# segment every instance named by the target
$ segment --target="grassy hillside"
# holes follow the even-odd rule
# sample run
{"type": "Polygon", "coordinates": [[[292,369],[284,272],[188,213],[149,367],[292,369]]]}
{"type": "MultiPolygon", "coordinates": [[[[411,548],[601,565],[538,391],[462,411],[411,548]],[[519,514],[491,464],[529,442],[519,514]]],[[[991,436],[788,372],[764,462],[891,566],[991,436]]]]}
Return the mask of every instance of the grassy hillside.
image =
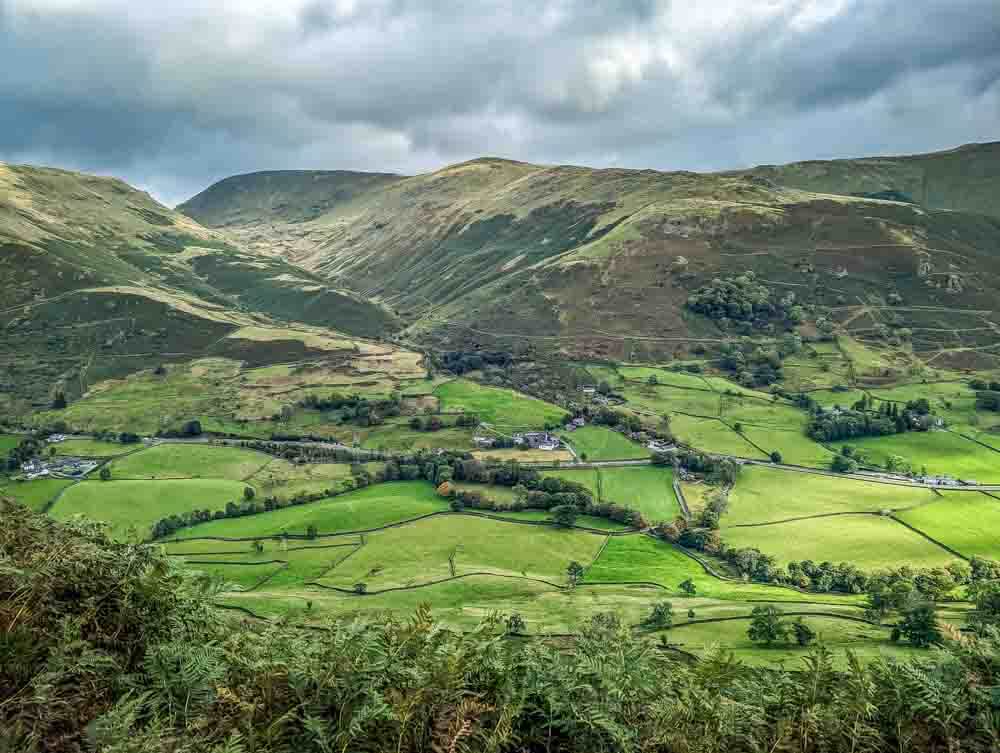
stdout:
{"type": "MultiPolygon", "coordinates": [[[[47,168],[0,164],[0,353],[0,406],[19,414],[25,409],[9,403],[43,404],[57,383],[70,394],[84,392],[89,381],[131,373],[147,359],[180,360],[207,353],[229,333],[250,325],[295,321],[361,336],[380,336],[396,328],[396,318],[387,310],[278,259],[258,254],[170,209],[119,180],[47,168]]],[[[229,347],[230,355],[239,355],[239,348],[229,347]]]]}
{"type": "MultiPolygon", "coordinates": [[[[997,368],[1000,363],[994,344],[1000,276],[1000,222],[982,213],[993,202],[998,149],[989,145],[911,159],[928,173],[923,206],[902,202],[904,190],[885,194],[891,178],[867,181],[871,160],[838,164],[844,183],[770,178],[756,172],[711,175],[536,165],[486,157],[410,178],[369,182],[342,195],[334,185],[322,213],[284,212],[277,206],[300,190],[321,207],[311,174],[303,174],[298,189],[287,185],[295,174],[282,174],[280,197],[267,201],[270,178],[245,176],[227,191],[225,181],[183,207],[195,216],[224,221],[230,237],[279,250],[287,259],[331,281],[388,303],[408,321],[407,335],[428,345],[444,348],[504,349],[531,356],[564,356],[654,362],[687,355],[697,344],[710,347],[729,332],[684,307],[690,292],[717,275],[752,270],[778,294],[795,293],[810,321],[827,316],[863,344],[887,347],[879,325],[910,330],[913,358],[940,368],[997,368]],[[214,201],[210,214],[200,208],[207,195],[214,201]]],[[[796,378],[813,376],[806,368],[796,378]]]]}
{"type": "Polygon", "coordinates": [[[746,172],[787,186],[823,193],[865,195],[911,201],[927,207],[985,214],[1000,218],[1000,207],[996,199],[1000,186],[1000,141],[988,143],[970,144],[942,152],[917,155],[800,162],[782,166],[761,166],[746,172]]]}

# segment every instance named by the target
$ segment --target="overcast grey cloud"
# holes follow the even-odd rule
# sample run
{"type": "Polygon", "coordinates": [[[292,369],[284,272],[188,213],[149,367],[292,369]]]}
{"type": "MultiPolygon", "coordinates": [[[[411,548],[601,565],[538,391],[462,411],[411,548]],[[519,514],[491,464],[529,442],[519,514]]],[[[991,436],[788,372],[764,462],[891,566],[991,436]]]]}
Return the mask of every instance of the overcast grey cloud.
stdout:
{"type": "Polygon", "coordinates": [[[0,161],[43,163],[121,176],[172,204],[232,173],[281,168],[338,168],[412,173],[486,154],[540,162],[708,170],[814,158],[928,151],[970,142],[1000,139],[1000,7],[995,0],[720,0],[706,3],[659,0],[368,0],[229,0],[144,3],[121,0],[0,0],[0,161]]]}

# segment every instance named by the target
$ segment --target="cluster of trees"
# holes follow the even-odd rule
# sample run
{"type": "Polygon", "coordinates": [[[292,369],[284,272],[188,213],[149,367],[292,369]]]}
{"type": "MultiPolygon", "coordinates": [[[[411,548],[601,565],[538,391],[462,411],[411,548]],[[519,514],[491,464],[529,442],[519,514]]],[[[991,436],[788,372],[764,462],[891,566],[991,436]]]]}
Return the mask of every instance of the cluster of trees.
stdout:
{"type": "MultiPolygon", "coordinates": [[[[1000,686],[1000,640],[992,630],[1000,615],[1000,588],[995,580],[978,587],[968,633],[940,629],[941,650],[911,657],[840,662],[824,646],[812,647],[801,664],[752,668],[719,651],[693,664],[657,647],[611,612],[594,615],[576,635],[557,642],[510,639],[527,630],[523,618],[494,614],[472,631],[451,631],[423,607],[408,619],[378,615],[344,618],[311,630],[295,628],[294,621],[238,621],[212,607],[213,594],[195,575],[179,572],[157,548],[112,543],[98,527],[79,521],[59,523],[17,505],[1,507],[0,548],[9,559],[0,573],[0,728],[5,748],[12,751],[103,751],[107,753],[267,753],[354,750],[417,753],[424,751],[727,751],[734,753],[793,749],[799,753],[858,753],[862,751],[995,751],[1000,734],[994,689],[1000,686]]],[[[758,613],[755,634],[766,642],[774,616],[758,613]]],[[[666,623],[673,610],[654,605],[649,624],[666,623]]]]}
{"type": "Polygon", "coordinates": [[[969,382],[971,389],[976,390],[976,408],[981,410],[1000,411],[1000,382],[975,379],[969,382]]]}
{"type": "Polygon", "coordinates": [[[500,351],[477,351],[448,351],[441,354],[441,360],[445,369],[459,375],[470,371],[479,370],[487,366],[506,367],[512,362],[512,353],[500,351]]]}
{"type": "Polygon", "coordinates": [[[372,450],[361,451],[347,448],[335,447],[327,447],[319,445],[299,445],[285,444],[274,441],[248,440],[240,443],[241,447],[266,453],[292,462],[309,463],[353,462],[359,459],[367,461],[375,461],[384,460],[386,456],[383,452],[372,450]]]}
{"type": "Polygon", "coordinates": [[[14,447],[9,450],[6,462],[6,467],[8,471],[15,471],[19,469],[22,464],[41,454],[45,448],[45,442],[41,434],[31,434],[23,439],[14,447]]]}
{"type": "Polygon", "coordinates": [[[926,399],[911,400],[901,407],[899,403],[879,401],[876,408],[874,399],[866,396],[856,402],[851,410],[836,408],[825,410],[817,406],[807,427],[807,435],[820,442],[835,442],[853,438],[888,435],[910,431],[926,431],[930,426],[931,407],[926,399]]]}
{"type": "Polygon", "coordinates": [[[781,612],[773,606],[759,606],[752,610],[750,623],[747,632],[747,636],[751,641],[758,642],[770,647],[777,643],[789,643],[792,637],[800,647],[807,647],[815,640],[816,634],[812,627],[800,617],[791,623],[785,620],[781,612]]]}
{"type": "MultiPolygon", "coordinates": [[[[401,415],[402,398],[399,393],[394,393],[386,400],[372,400],[356,394],[347,396],[334,392],[325,399],[313,394],[307,395],[297,403],[302,408],[324,412],[337,412],[337,416],[341,422],[352,423],[362,426],[376,426],[382,424],[385,418],[401,415]]],[[[273,420],[288,420],[293,412],[283,410],[282,414],[274,416],[273,420]]]]}
{"type": "Polygon", "coordinates": [[[765,346],[755,342],[748,337],[742,337],[736,341],[723,343],[720,347],[720,366],[733,374],[736,381],[746,387],[769,387],[783,378],[783,359],[802,352],[803,342],[800,336],[793,332],[786,332],[777,345],[765,346]]]}
{"type": "Polygon", "coordinates": [[[759,281],[751,270],[740,275],[714,279],[709,283],[699,288],[688,297],[687,307],[716,321],[725,329],[735,323],[745,323],[750,327],[765,330],[773,321],[795,326],[803,321],[806,313],[803,307],[797,303],[794,292],[780,297],[772,293],[771,289],[759,281]]]}
{"type": "Polygon", "coordinates": [[[204,432],[200,421],[196,419],[192,419],[182,423],[179,427],[173,428],[163,429],[157,432],[157,436],[164,437],[192,437],[199,436],[204,432]]]}
{"type": "Polygon", "coordinates": [[[615,410],[606,406],[601,406],[595,410],[585,409],[582,413],[592,424],[608,426],[624,433],[631,433],[643,430],[642,422],[637,415],[630,413],[615,410]]]}
{"type": "Polygon", "coordinates": [[[654,453],[652,457],[653,465],[671,465],[676,462],[680,467],[692,473],[703,475],[708,483],[717,486],[730,486],[735,483],[739,475],[741,467],[737,462],[729,458],[715,456],[692,449],[682,449],[669,453],[654,453]]]}

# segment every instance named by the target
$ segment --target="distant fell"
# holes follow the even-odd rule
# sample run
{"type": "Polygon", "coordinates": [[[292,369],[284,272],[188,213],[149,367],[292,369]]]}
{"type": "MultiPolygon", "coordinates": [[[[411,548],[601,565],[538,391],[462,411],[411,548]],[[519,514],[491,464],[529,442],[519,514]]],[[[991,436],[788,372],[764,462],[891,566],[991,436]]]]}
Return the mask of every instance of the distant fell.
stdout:
{"type": "Polygon", "coordinates": [[[780,166],[764,165],[731,174],[759,176],[783,185],[815,192],[861,196],[909,201],[931,208],[980,213],[1000,218],[1000,141],[984,143],[969,144],[945,151],[912,155],[797,162],[780,166]]]}

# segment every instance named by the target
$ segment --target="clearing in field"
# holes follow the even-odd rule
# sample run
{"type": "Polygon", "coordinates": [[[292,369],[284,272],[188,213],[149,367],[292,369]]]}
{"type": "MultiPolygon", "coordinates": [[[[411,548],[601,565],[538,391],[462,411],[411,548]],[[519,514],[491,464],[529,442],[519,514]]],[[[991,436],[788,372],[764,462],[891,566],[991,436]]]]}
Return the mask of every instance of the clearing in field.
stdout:
{"type": "Polygon", "coordinates": [[[629,405],[662,415],[679,413],[692,416],[707,417],[718,417],[720,413],[720,395],[707,388],[701,389],[690,389],[660,385],[656,386],[634,383],[628,383],[621,391],[629,405]]]}
{"type": "Polygon", "coordinates": [[[305,536],[310,525],[315,526],[320,536],[369,529],[449,509],[447,503],[437,495],[433,486],[423,481],[408,481],[378,484],[333,498],[249,516],[208,522],[179,531],[176,539],[196,539],[202,537],[242,538],[249,539],[279,536],[286,533],[305,536]]]}
{"type": "Polygon", "coordinates": [[[122,479],[221,478],[236,481],[245,480],[259,472],[273,460],[270,456],[256,451],[236,447],[199,444],[186,444],[164,443],[136,452],[112,462],[111,469],[113,478],[122,479]]]}
{"type": "Polygon", "coordinates": [[[96,481],[79,482],[66,489],[50,511],[53,516],[60,519],[67,518],[77,514],[110,524],[111,534],[120,539],[125,538],[131,528],[135,529],[139,538],[144,540],[149,538],[153,524],[163,518],[199,509],[223,510],[228,502],[239,502],[242,498],[245,485],[236,481],[220,479],[191,479],[185,480],[144,481],[140,480],[96,481]]]}
{"type": "Polygon", "coordinates": [[[649,450],[642,446],[630,440],[620,433],[603,426],[585,426],[570,432],[560,432],[560,437],[566,442],[572,446],[581,459],[590,460],[611,460],[644,459],[649,457],[649,450]]]}
{"type": "Polygon", "coordinates": [[[796,518],[850,512],[873,512],[909,508],[933,502],[936,498],[931,490],[858,480],[833,476],[802,473],[759,466],[746,466],[742,471],[729,497],[730,504],[722,522],[726,526],[769,523],[796,518]]]}
{"type": "Polygon", "coordinates": [[[503,428],[542,428],[547,425],[559,423],[568,414],[562,408],[508,389],[482,385],[467,379],[460,378],[440,385],[435,390],[435,395],[440,399],[442,412],[462,412],[475,414],[484,422],[503,428]]]}
{"type": "Polygon", "coordinates": [[[722,527],[722,540],[729,546],[736,549],[753,547],[776,558],[779,565],[784,566],[791,561],[811,560],[815,562],[848,562],[867,572],[906,565],[923,568],[943,566],[956,559],[953,555],[891,518],[875,515],[859,514],[800,520],[775,524],[744,527],[722,527]]]}
{"type": "Polygon", "coordinates": [[[975,492],[941,491],[943,497],[927,505],[896,514],[901,520],[968,557],[978,556],[1000,561],[1000,500],[985,494],[975,492]]]}
{"type": "Polygon", "coordinates": [[[782,463],[828,469],[835,454],[806,435],[802,429],[786,429],[744,424],[741,428],[742,434],[753,444],[769,454],[775,451],[780,452],[782,463]]]}
{"type": "Polygon", "coordinates": [[[926,432],[910,432],[883,437],[867,438],[852,441],[851,444],[864,450],[871,462],[882,466],[889,455],[897,455],[905,458],[917,472],[924,466],[930,474],[948,474],[966,480],[973,480],[983,483],[1000,480],[1000,453],[948,431],[930,431],[926,432]]]}
{"type": "Polygon", "coordinates": [[[604,540],[602,536],[583,532],[497,521],[462,515],[432,518],[366,535],[364,546],[322,578],[321,584],[349,589],[357,583],[365,583],[369,591],[418,585],[460,575],[483,573],[540,579],[562,584],[566,579],[566,567],[574,560],[586,565],[598,552],[604,540]]]}
{"type": "Polygon", "coordinates": [[[478,459],[494,459],[500,461],[514,460],[525,463],[567,463],[573,460],[572,454],[565,450],[559,450],[549,451],[533,449],[504,448],[475,451],[471,454],[478,459]]]}
{"type": "Polygon", "coordinates": [[[139,444],[124,444],[117,442],[113,442],[89,439],[70,439],[49,446],[56,448],[56,454],[65,456],[97,458],[109,458],[142,449],[143,445],[139,444]]]}
{"type": "Polygon", "coordinates": [[[0,456],[6,457],[10,450],[18,446],[24,437],[20,435],[14,435],[0,434],[0,456]]]}

